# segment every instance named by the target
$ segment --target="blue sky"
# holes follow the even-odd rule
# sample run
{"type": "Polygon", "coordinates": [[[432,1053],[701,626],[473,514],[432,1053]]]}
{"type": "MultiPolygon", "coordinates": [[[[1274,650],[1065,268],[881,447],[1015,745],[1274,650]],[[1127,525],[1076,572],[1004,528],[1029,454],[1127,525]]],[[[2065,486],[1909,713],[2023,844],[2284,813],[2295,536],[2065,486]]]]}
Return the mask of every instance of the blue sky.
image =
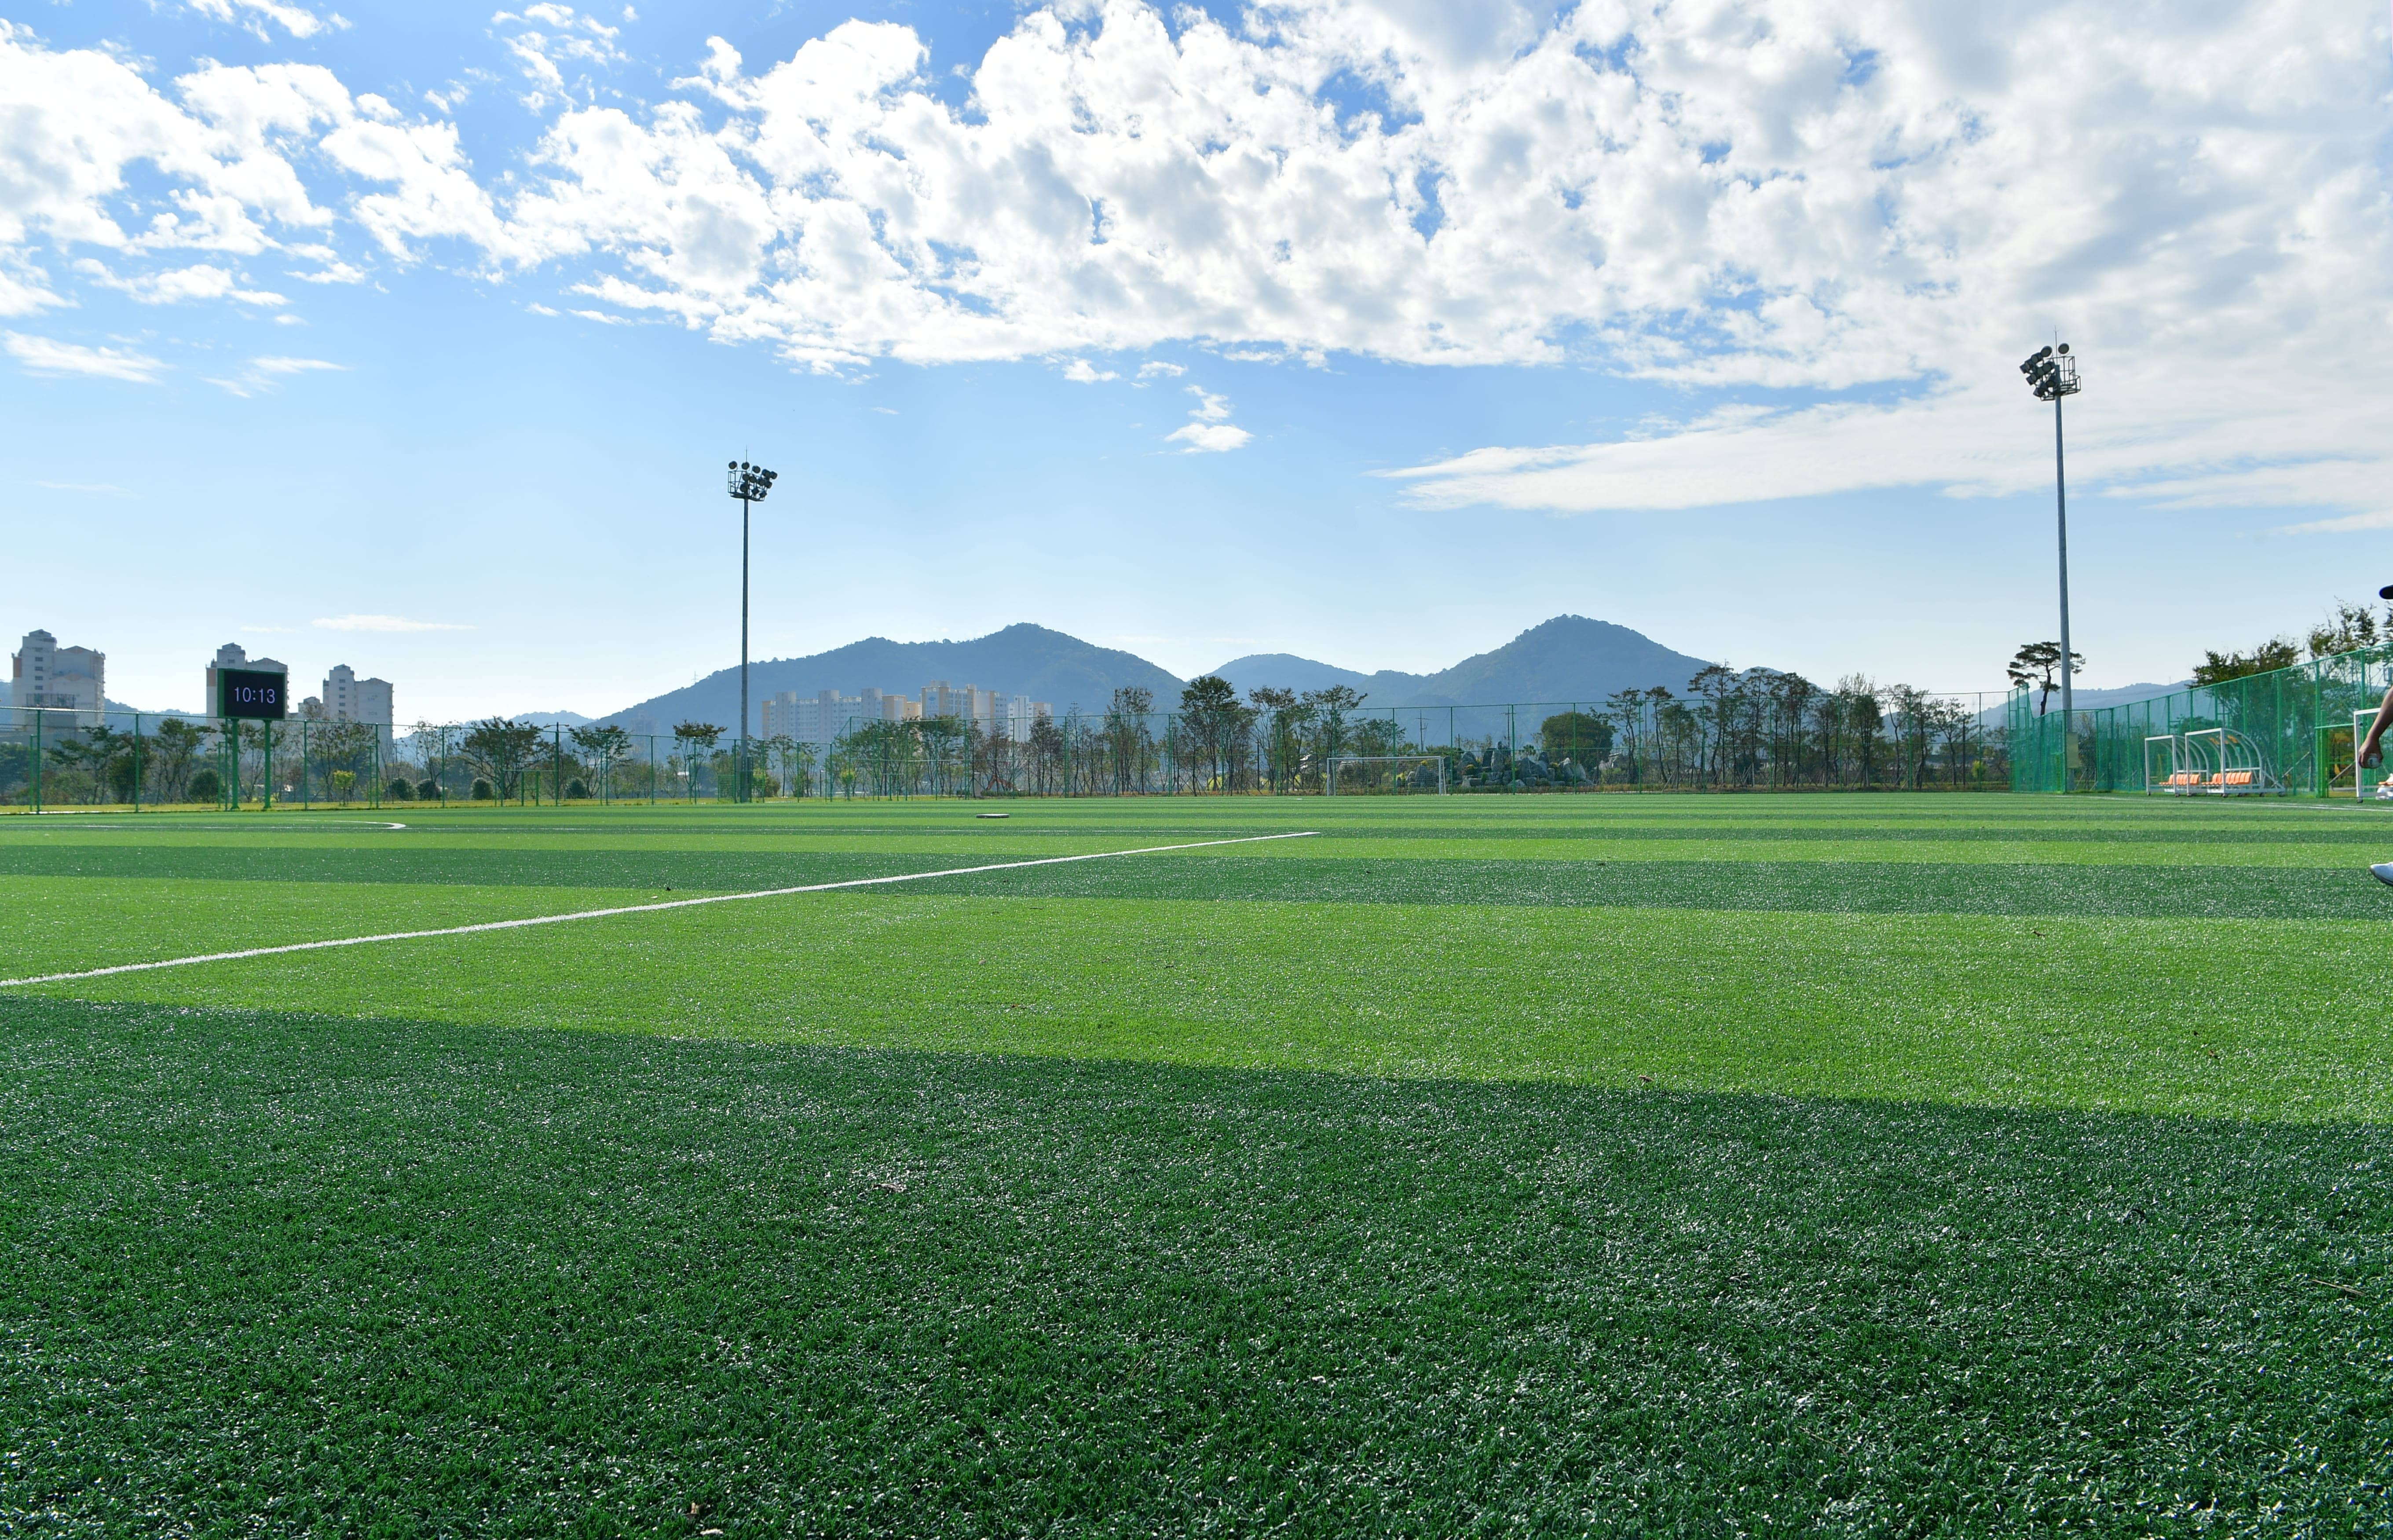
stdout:
{"type": "Polygon", "coordinates": [[[1289,650],[1362,668],[1439,668],[1563,610],[1616,620],[1699,656],[1958,689],[1994,688],[2015,645],[2052,633],[2050,422],[2017,382],[2016,360],[2061,328],[2084,356],[2087,390],[2072,404],[2075,634],[2094,684],[2179,677],[2203,646],[2249,644],[2393,580],[2386,15],[2282,6],[2020,10],[1998,31],[1904,6],[1329,4],[1157,11],[1136,4],[464,7],[161,3],[0,7],[0,483],[12,567],[1,627],[105,648],[115,698],[195,707],[205,656],[233,639],[315,676],[337,661],[397,682],[402,716],[621,707],[737,657],[737,508],[720,491],[724,460],[746,452],[783,472],[755,528],[755,656],[809,653],[863,636],[966,637],[1025,619],[1138,651],[1183,674],[1245,652],[1289,650]]]}

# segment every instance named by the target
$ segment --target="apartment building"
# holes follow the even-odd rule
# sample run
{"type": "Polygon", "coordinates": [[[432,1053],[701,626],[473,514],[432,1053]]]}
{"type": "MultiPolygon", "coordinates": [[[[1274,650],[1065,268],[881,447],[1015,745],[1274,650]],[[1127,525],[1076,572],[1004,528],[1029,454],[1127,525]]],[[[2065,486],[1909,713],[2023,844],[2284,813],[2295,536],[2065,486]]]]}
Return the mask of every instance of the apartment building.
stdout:
{"type": "Polygon", "coordinates": [[[19,651],[12,656],[11,696],[20,724],[31,725],[33,719],[26,708],[44,708],[44,721],[52,725],[98,725],[105,708],[105,654],[81,646],[59,647],[51,633],[37,629],[23,635],[19,651]],[[64,711],[74,714],[65,720],[50,713],[64,711]]]}
{"type": "Polygon", "coordinates": [[[861,722],[901,722],[943,717],[969,722],[987,735],[1027,741],[1038,718],[1053,716],[1052,704],[1022,697],[935,680],[922,687],[918,699],[866,687],[853,697],[827,689],[809,698],[791,691],[779,692],[763,701],[761,726],[765,737],[785,736],[797,742],[827,745],[861,722]]]}
{"type": "Polygon", "coordinates": [[[206,668],[203,711],[213,715],[218,709],[217,680],[219,669],[242,670],[281,673],[288,677],[288,665],[270,658],[249,659],[241,645],[229,643],[217,649],[213,660],[206,668]]]}

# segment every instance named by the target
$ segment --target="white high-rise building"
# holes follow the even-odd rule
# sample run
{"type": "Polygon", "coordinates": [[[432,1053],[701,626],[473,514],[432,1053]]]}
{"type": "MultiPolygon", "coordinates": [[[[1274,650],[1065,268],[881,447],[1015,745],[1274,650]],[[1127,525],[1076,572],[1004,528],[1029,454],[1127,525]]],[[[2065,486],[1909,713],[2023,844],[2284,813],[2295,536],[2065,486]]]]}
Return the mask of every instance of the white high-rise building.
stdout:
{"type": "Polygon", "coordinates": [[[19,724],[30,726],[34,720],[26,708],[43,708],[45,723],[54,725],[98,725],[103,721],[105,654],[83,646],[59,647],[52,633],[37,629],[23,635],[20,651],[12,656],[11,700],[20,711],[19,724]],[[50,712],[68,711],[75,715],[63,721],[50,712]]]}
{"type": "Polygon", "coordinates": [[[1021,742],[1028,741],[1038,719],[1053,717],[1053,703],[1034,700],[1026,696],[1000,693],[995,698],[994,725],[990,730],[992,735],[1021,742]]]}
{"type": "Polygon", "coordinates": [[[359,680],[348,664],[335,665],[324,679],[321,698],[324,716],[333,721],[372,724],[380,728],[386,751],[389,751],[393,716],[393,687],[389,682],[377,677],[359,680]]]}
{"type": "Polygon", "coordinates": [[[865,687],[857,697],[843,696],[832,690],[820,691],[815,698],[802,698],[793,691],[783,691],[768,698],[763,703],[762,732],[765,737],[786,736],[793,741],[819,746],[829,744],[862,722],[915,720],[922,712],[918,703],[905,697],[886,694],[874,687],[865,687]]]}
{"type": "Polygon", "coordinates": [[[218,648],[213,660],[206,669],[203,713],[212,715],[218,711],[217,678],[219,668],[281,673],[286,676],[286,700],[288,667],[281,661],[268,658],[249,659],[241,645],[229,643],[218,648]]]}

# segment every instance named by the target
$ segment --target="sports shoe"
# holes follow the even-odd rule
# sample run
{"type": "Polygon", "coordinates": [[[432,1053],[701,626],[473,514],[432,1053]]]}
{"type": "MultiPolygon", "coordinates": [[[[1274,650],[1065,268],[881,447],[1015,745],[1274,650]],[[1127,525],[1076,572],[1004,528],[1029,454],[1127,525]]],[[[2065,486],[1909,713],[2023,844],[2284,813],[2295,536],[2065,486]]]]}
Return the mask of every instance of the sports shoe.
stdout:
{"type": "Polygon", "coordinates": [[[2393,862],[2374,864],[2370,869],[2377,880],[2389,885],[2393,885],[2393,862]]]}

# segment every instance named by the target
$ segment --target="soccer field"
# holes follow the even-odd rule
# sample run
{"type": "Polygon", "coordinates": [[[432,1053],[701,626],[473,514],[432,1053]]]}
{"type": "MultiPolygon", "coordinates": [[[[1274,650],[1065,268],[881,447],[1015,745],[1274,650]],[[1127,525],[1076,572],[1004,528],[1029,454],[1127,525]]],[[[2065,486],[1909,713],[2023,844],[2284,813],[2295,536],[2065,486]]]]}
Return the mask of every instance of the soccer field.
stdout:
{"type": "Polygon", "coordinates": [[[2393,1530],[2393,1035],[2386,1006],[2393,815],[2346,805],[1889,795],[1154,801],[940,803],[0,818],[0,978],[20,979],[207,954],[1165,845],[1303,835],[14,985],[0,991],[2,1525],[36,1533],[2384,1533],[2393,1530]]]}

